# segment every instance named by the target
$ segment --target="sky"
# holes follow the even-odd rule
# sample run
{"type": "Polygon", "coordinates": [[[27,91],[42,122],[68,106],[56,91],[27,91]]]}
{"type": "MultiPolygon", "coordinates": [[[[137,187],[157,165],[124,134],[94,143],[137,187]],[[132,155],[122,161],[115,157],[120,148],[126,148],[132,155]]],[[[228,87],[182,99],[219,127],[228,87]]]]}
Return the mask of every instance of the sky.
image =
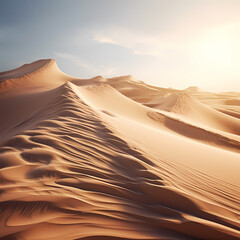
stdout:
{"type": "Polygon", "coordinates": [[[89,78],[99,75],[110,77],[125,75],[130,75],[151,85],[181,89],[191,86],[197,86],[201,89],[211,91],[240,91],[240,0],[0,0],[0,71],[6,71],[43,58],[54,58],[62,71],[72,76],[80,78],[89,78]]]}

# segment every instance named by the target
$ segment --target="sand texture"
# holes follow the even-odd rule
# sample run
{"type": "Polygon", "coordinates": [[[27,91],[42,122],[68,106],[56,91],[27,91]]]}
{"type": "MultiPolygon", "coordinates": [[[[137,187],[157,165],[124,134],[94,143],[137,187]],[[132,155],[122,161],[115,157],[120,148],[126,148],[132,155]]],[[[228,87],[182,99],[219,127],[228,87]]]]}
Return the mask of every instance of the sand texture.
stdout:
{"type": "Polygon", "coordinates": [[[195,87],[179,90],[154,87],[136,80],[131,76],[126,76],[106,79],[100,76],[89,79],[78,79],[67,75],[58,70],[55,60],[47,59],[24,65],[17,69],[0,73],[0,239],[13,240],[63,240],[125,240],[129,239],[152,240],[192,239],[237,240],[240,236],[240,94],[232,92],[224,93],[215,93],[205,92],[195,87]]]}

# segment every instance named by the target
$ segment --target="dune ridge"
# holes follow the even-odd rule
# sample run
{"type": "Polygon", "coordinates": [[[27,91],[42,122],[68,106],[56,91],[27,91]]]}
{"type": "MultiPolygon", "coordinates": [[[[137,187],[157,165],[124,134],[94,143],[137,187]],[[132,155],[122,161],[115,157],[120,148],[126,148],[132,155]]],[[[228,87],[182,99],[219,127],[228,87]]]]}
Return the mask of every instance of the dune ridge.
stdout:
{"type": "MultiPolygon", "coordinates": [[[[57,69],[55,61],[50,60],[39,71],[29,65],[31,73],[14,79],[5,79],[0,86],[3,93],[0,97],[0,110],[2,114],[0,121],[0,210],[1,214],[0,227],[0,239],[79,239],[84,240],[117,239],[145,239],[240,239],[239,169],[238,136],[238,132],[230,133],[225,127],[226,122],[222,120],[223,126],[220,131],[210,126],[213,145],[205,135],[204,143],[195,139],[202,137],[203,128],[199,133],[190,129],[187,137],[184,130],[190,119],[194,128],[200,127],[196,119],[176,113],[148,106],[149,100],[157,97],[157,92],[164,97],[178,91],[151,87],[128,76],[124,77],[121,86],[121,77],[114,80],[98,78],[86,80],[70,77],[57,69]],[[139,98],[139,91],[133,92],[131,88],[139,89],[149,94],[147,101],[139,98]],[[183,146],[189,147],[194,152],[188,152],[183,146]],[[128,83],[130,91],[125,92],[128,83]],[[213,164],[212,172],[207,171],[213,164]],[[206,162],[203,156],[209,156],[206,162]]],[[[190,96],[199,102],[199,96],[190,96]]],[[[18,74],[17,70],[13,70],[13,74],[18,74]]]]}
{"type": "Polygon", "coordinates": [[[29,64],[25,64],[20,67],[13,70],[11,70],[3,72],[0,73],[0,81],[19,78],[24,76],[32,74],[32,73],[40,71],[43,68],[45,68],[51,63],[55,61],[52,59],[42,59],[40,60],[39,60],[29,64]]]}
{"type": "Polygon", "coordinates": [[[19,92],[25,92],[30,90],[30,88],[33,93],[35,91],[51,89],[61,85],[65,82],[74,78],[62,72],[58,67],[54,59],[48,59],[44,60],[39,60],[30,64],[26,64],[19,68],[9,71],[0,73],[0,92],[2,96],[6,90],[8,95],[12,92],[17,90],[19,92]]]}

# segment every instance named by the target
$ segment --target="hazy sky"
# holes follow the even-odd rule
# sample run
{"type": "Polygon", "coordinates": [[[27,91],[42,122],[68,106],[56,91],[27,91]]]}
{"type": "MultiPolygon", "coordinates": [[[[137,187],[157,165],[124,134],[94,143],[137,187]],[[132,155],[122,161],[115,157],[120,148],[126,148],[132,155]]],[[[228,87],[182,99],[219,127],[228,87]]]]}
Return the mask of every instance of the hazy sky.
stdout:
{"type": "Polygon", "coordinates": [[[88,78],[98,75],[108,77],[131,74],[137,79],[142,80],[150,84],[181,89],[190,86],[197,86],[205,90],[220,91],[240,91],[240,0],[131,0],[0,0],[0,71],[5,71],[42,58],[55,58],[59,67],[63,72],[79,78],[88,78]]]}

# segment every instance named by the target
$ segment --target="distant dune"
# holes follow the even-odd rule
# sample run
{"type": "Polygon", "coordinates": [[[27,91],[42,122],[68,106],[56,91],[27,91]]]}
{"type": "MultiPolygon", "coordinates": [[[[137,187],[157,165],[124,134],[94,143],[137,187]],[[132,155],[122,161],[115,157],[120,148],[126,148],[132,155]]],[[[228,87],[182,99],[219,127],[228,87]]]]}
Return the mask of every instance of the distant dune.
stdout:
{"type": "Polygon", "coordinates": [[[240,236],[240,93],[213,93],[201,91],[196,87],[190,87],[184,90],[167,89],[148,85],[129,76],[106,78],[99,76],[89,79],[78,79],[65,74],[58,69],[55,60],[47,59],[24,65],[17,69],[0,73],[0,219],[0,239],[13,240],[71,239],[88,240],[116,240],[139,239],[146,240],[175,239],[238,240],[240,236]]]}

